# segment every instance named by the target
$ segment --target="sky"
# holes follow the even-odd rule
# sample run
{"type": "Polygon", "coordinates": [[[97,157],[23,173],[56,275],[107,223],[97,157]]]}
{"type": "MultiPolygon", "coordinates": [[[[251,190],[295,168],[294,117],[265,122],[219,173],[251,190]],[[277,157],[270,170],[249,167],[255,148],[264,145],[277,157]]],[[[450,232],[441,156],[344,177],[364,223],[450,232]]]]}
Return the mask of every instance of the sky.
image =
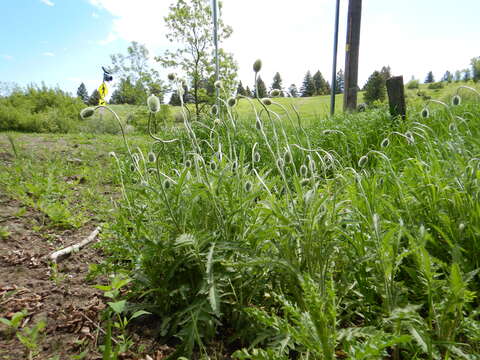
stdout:
{"type": "MultiPolygon", "coordinates": [[[[60,87],[74,94],[82,81],[90,92],[101,84],[102,78],[101,66],[111,65],[110,54],[125,53],[130,41],[137,41],[146,45],[153,57],[177,45],[166,40],[163,19],[172,0],[0,0],[0,82],[13,82],[23,86],[33,83],[60,87]]],[[[480,23],[478,19],[480,12],[480,0],[363,0],[359,69],[359,84],[363,85],[373,71],[389,64],[394,75],[403,75],[407,82],[412,76],[423,81],[429,71],[433,71],[436,79],[440,79],[446,70],[453,72],[467,68],[472,57],[480,56],[480,23]]],[[[280,72],[285,88],[294,82],[299,88],[307,69],[314,73],[319,69],[327,80],[331,80],[335,0],[223,0],[222,20],[233,28],[233,35],[222,46],[233,54],[239,66],[239,78],[245,86],[253,84],[252,64],[258,57],[263,61],[262,77],[269,88],[276,71],[280,72]]],[[[344,61],[348,0],[341,0],[339,43],[337,69],[344,68],[344,61]]],[[[152,61],[165,79],[170,70],[162,68],[152,61]]]]}

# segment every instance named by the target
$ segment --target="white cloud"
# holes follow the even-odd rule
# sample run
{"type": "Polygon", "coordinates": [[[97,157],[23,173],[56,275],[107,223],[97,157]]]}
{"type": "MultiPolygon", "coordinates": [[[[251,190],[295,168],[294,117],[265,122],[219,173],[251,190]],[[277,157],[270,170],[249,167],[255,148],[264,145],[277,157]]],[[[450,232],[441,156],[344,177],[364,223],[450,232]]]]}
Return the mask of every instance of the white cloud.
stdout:
{"type": "MultiPolygon", "coordinates": [[[[233,36],[223,44],[227,51],[233,52],[239,66],[239,78],[247,85],[252,86],[253,80],[252,64],[259,57],[263,62],[262,78],[270,87],[274,73],[280,72],[285,88],[294,82],[299,88],[307,70],[314,72],[319,69],[327,80],[331,81],[335,0],[298,0],[294,2],[285,0],[229,0],[223,2],[223,20],[234,28],[233,36]]],[[[440,21],[430,22],[414,21],[410,18],[397,15],[405,13],[406,6],[413,15],[418,4],[417,0],[389,2],[387,7],[385,0],[370,0],[363,5],[359,68],[359,85],[363,85],[371,73],[385,65],[390,65],[394,74],[401,75],[408,81],[412,75],[422,80],[431,69],[438,79],[447,70],[454,71],[462,67],[467,67],[469,59],[475,56],[475,48],[471,46],[476,38],[454,34],[446,38],[437,32],[445,26],[440,21]]],[[[140,42],[146,44],[152,55],[158,55],[173,45],[165,39],[166,30],[162,18],[168,14],[168,7],[173,0],[167,1],[138,0],[134,2],[126,0],[89,0],[96,8],[108,11],[114,18],[111,30],[106,28],[105,39],[99,43],[107,44],[118,39],[140,42]]],[[[344,68],[345,52],[347,1],[342,1],[337,69],[344,68]]],[[[438,7],[436,11],[445,11],[444,7],[438,7]]]]}
{"type": "Polygon", "coordinates": [[[42,53],[43,56],[50,57],[54,57],[55,55],[54,53],[50,52],[46,52],[42,53]]]}
{"type": "Polygon", "coordinates": [[[107,45],[118,39],[118,37],[115,33],[111,32],[110,32],[105,39],[98,41],[98,44],[103,46],[106,45],[107,45]]]}
{"type": "Polygon", "coordinates": [[[144,44],[153,52],[160,47],[165,46],[168,42],[165,37],[165,31],[163,21],[163,17],[167,15],[169,3],[168,1],[136,0],[138,1],[102,0],[90,0],[91,4],[96,7],[107,11],[114,16],[113,25],[109,30],[106,39],[102,41],[102,45],[108,43],[115,39],[119,38],[129,41],[137,41],[144,44]]]}
{"type": "Polygon", "coordinates": [[[0,54],[0,58],[3,58],[5,60],[13,60],[13,56],[6,54],[0,54]]]}
{"type": "Polygon", "coordinates": [[[48,6],[53,7],[55,5],[52,1],[48,0],[40,0],[42,3],[48,6]]]}

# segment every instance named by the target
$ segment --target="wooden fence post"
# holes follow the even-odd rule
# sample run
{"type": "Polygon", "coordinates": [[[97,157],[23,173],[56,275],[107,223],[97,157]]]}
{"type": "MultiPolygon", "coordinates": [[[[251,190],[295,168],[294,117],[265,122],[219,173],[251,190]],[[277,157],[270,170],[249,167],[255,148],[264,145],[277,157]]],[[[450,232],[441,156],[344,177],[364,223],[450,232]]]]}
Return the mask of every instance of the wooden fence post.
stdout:
{"type": "Polygon", "coordinates": [[[387,80],[386,83],[389,101],[390,112],[393,118],[400,116],[403,121],[406,117],[406,108],[404,88],[403,76],[395,76],[397,77],[392,77],[387,80]]]}

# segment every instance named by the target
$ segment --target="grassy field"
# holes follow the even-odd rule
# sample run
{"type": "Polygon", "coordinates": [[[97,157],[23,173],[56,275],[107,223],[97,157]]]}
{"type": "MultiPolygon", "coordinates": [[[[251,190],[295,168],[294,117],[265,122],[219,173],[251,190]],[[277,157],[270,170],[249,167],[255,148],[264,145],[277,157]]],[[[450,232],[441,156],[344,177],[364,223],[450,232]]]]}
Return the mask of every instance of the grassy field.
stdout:
{"type": "MultiPolygon", "coordinates": [[[[275,101],[291,110],[292,104],[296,108],[304,124],[316,121],[320,121],[328,117],[330,113],[330,95],[302,98],[277,98],[275,101]]],[[[464,83],[455,83],[445,84],[444,88],[435,90],[430,90],[426,84],[420,84],[419,89],[406,90],[407,101],[409,108],[418,111],[422,107],[425,102],[424,98],[418,95],[419,91],[427,97],[448,102],[459,86],[466,85],[473,87],[480,91],[480,86],[470,82],[468,84],[464,83]]],[[[136,112],[144,110],[142,106],[126,105],[112,105],[112,108],[124,119],[134,116],[136,112]]],[[[254,120],[254,116],[251,105],[247,100],[241,99],[235,110],[239,118],[254,120]]],[[[335,112],[338,114],[343,112],[343,94],[336,95],[335,112]]],[[[170,112],[173,120],[176,113],[180,113],[180,107],[174,107],[170,106],[170,112]]],[[[359,104],[363,102],[363,92],[359,92],[358,99],[359,104]]],[[[279,106],[272,110],[278,111],[280,115],[284,115],[284,112],[279,106]]],[[[256,109],[260,110],[260,106],[256,104],[256,109]]]]}
{"type": "MultiPolygon", "coordinates": [[[[257,121],[251,118],[244,102],[234,109],[239,119],[224,113],[218,123],[209,118],[203,123],[161,127],[156,141],[142,135],[128,135],[126,145],[120,135],[68,135],[0,133],[0,264],[5,270],[5,282],[0,285],[0,358],[11,359],[26,357],[72,359],[76,358],[135,359],[149,355],[154,358],[233,359],[480,359],[479,267],[480,201],[480,97],[469,91],[463,92],[460,106],[450,105],[455,85],[427,94],[445,102],[429,104],[429,117],[419,115],[424,103],[415,90],[409,92],[409,118],[393,122],[384,106],[361,113],[322,117],[320,102],[328,103],[328,97],[293,99],[304,108],[301,122],[277,121],[273,112],[263,112],[257,121]],[[102,226],[101,241],[56,265],[48,261],[48,253],[84,239],[98,225],[102,226]],[[12,325],[15,313],[20,322],[12,325]]],[[[115,106],[127,118],[133,107],[115,106]]]]}

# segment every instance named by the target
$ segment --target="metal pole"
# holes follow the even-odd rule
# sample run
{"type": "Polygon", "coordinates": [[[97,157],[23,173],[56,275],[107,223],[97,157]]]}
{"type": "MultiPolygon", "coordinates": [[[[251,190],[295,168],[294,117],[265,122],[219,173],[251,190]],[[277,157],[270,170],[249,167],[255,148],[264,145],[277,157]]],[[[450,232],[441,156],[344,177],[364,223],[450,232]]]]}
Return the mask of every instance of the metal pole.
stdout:
{"type": "Polygon", "coordinates": [[[336,5],[335,26],[334,33],[334,38],[333,61],[332,71],[331,92],[331,96],[330,113],[332,117],[335,113],[335,109],[336,77],[337,58],[338,46],[338,36],[339,22],[340,0],[336,0],[336,5]]]}
{"type": "Polygon", "coordinates": [[[345,111],[355,111],[357,104],[358,69],[359,61],[360,33],[361,24],[362,0],[349,0],[347,33],[346,50],[345,75],[344,108],[345,111]]]}
{"type": "MultiPolygon", "coordinates": [[[[213,30],[215,54],[215,80],[219,82],[219,64],[218,43],[218,13],[217,0],[213,0],[213,23],[214,27],[213,30]]],[[[216,86],[216,95],[217,101],[218,103],[219,94],[219,90],[216,86]]]]}

